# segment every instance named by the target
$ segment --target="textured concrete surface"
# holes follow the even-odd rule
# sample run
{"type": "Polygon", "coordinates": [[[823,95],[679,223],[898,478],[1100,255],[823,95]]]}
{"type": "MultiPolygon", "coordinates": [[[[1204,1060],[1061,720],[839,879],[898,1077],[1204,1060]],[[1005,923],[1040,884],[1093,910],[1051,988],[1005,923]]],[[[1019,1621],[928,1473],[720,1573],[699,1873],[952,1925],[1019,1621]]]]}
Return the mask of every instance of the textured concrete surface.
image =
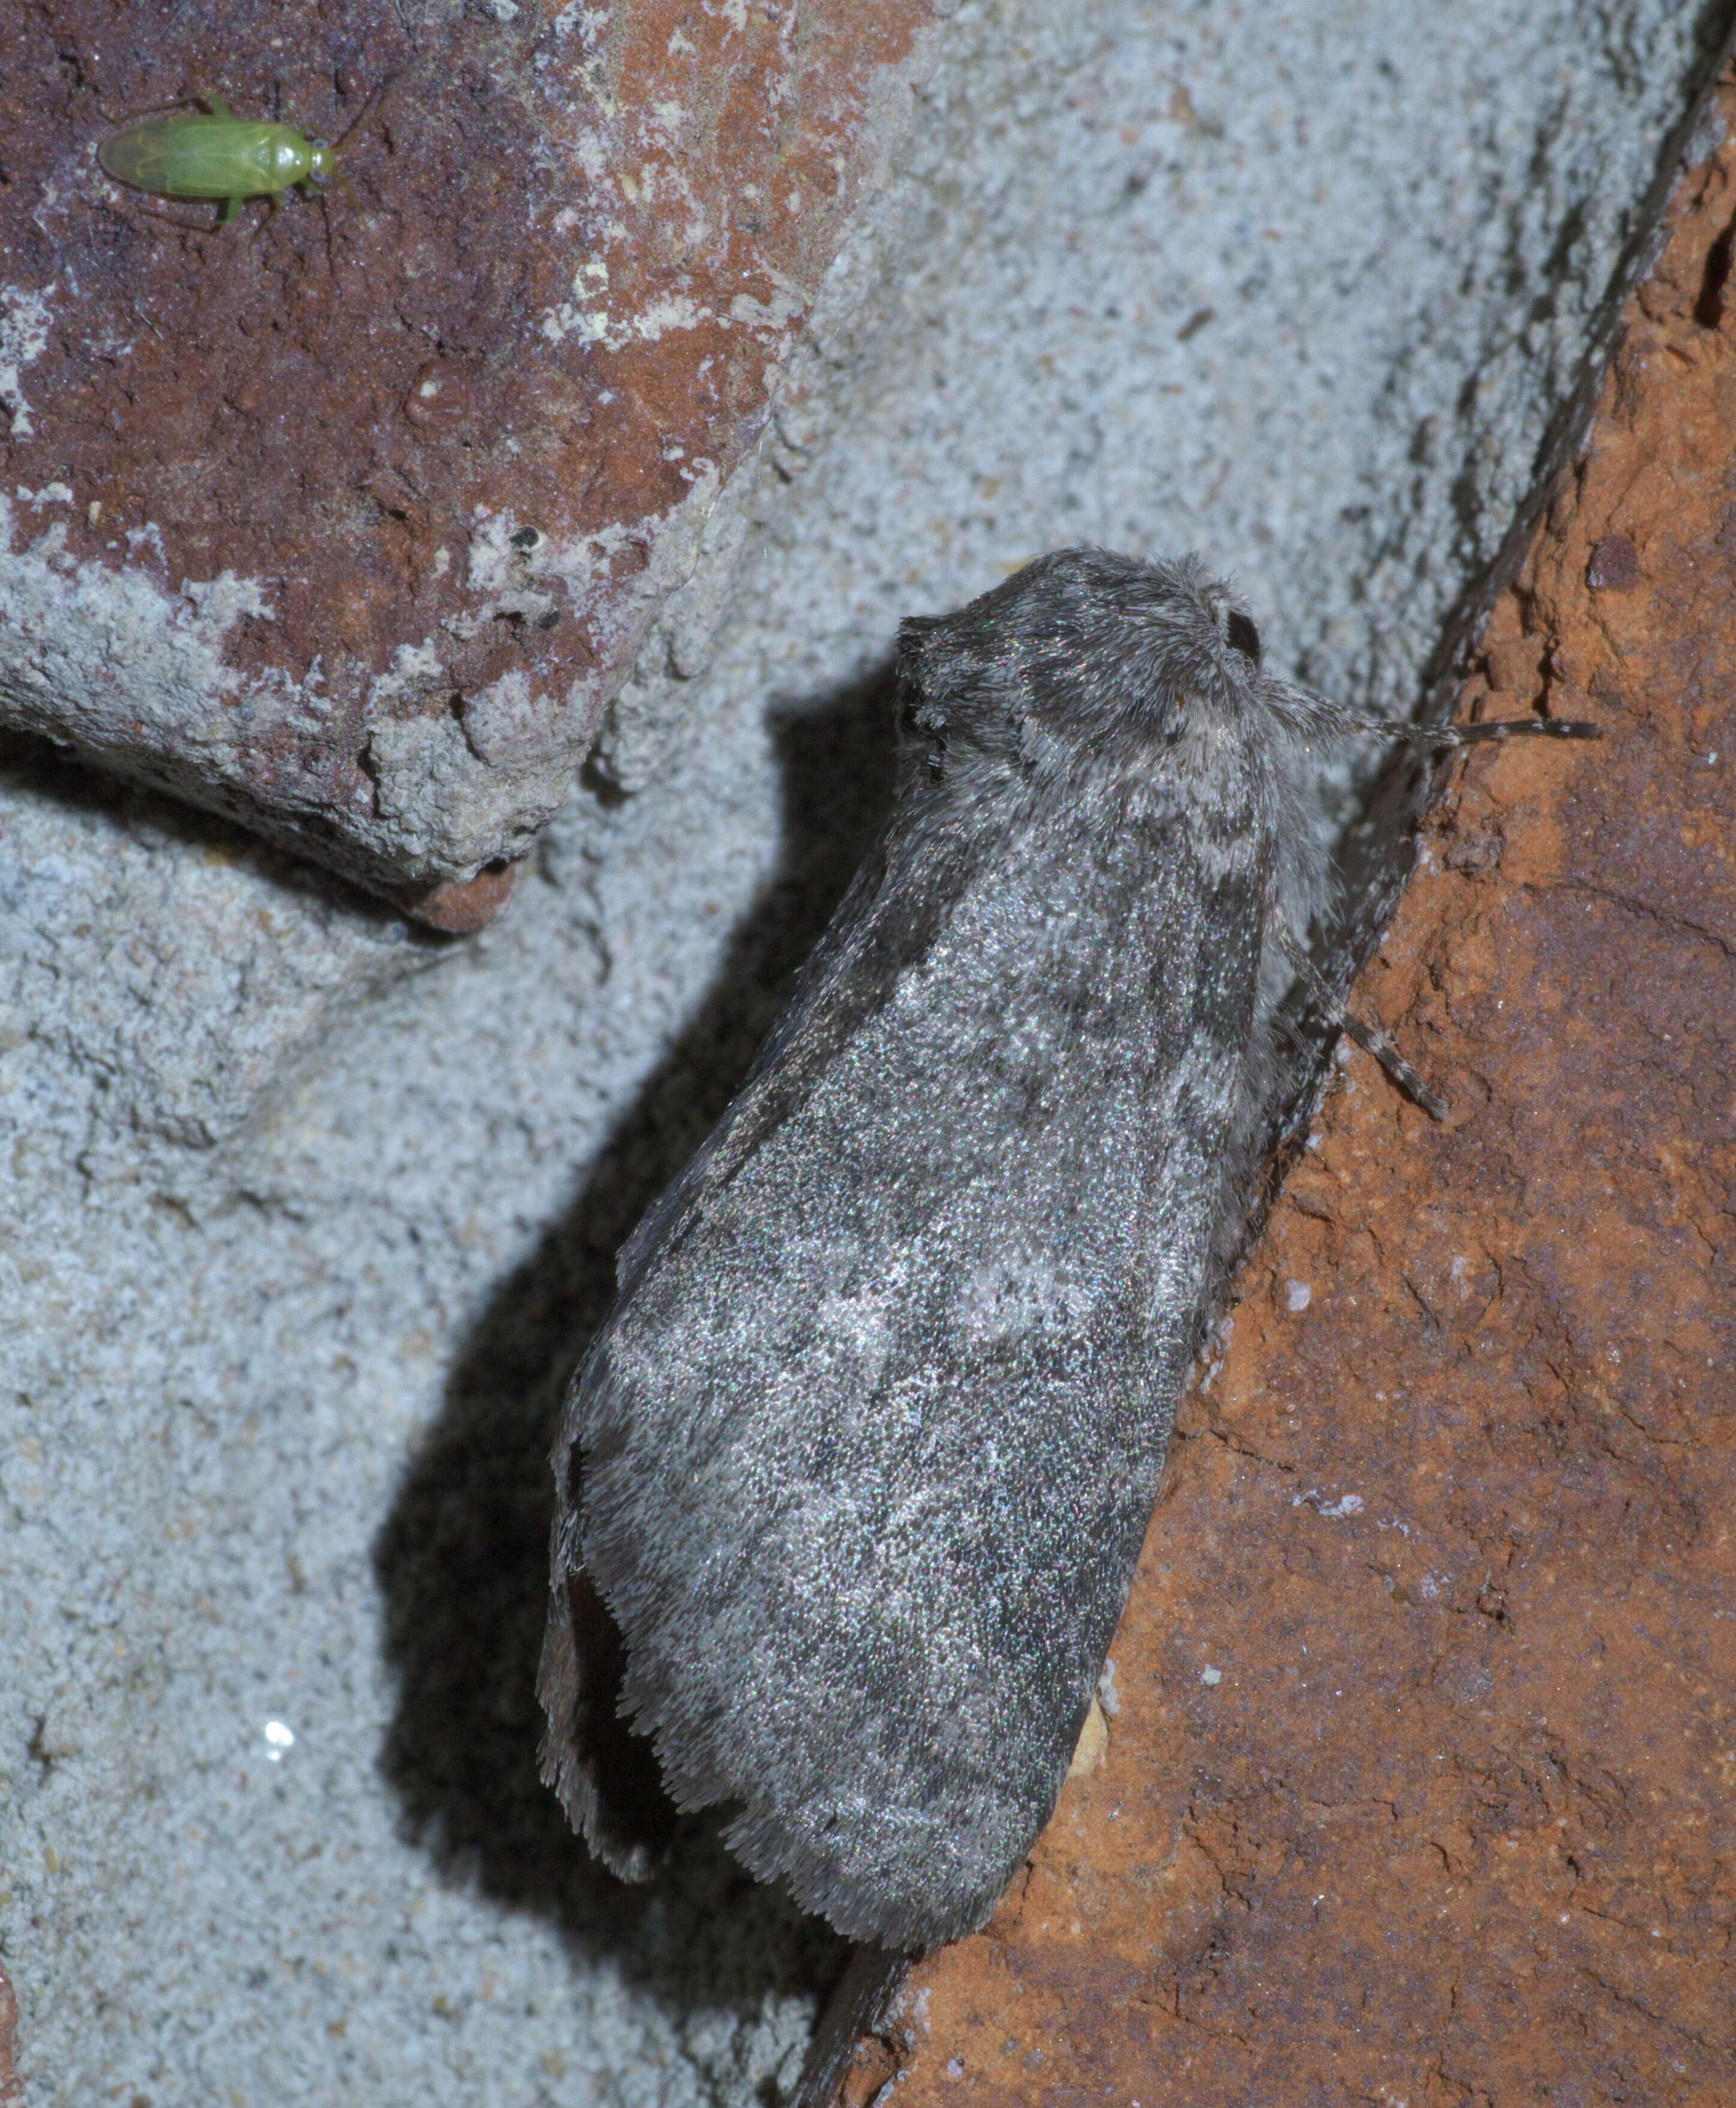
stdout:
{"type": "Polygon", "coordinates": [[[955,602],[1035,550],[1071,538],[1200,550],[1249,590],[1275,662],[1361,693],[1404,700],[1464,583],[1499,538],[1692,65],[1696,19],[1675,7],[1467,7],[1445,21],[1324,2],[1275,15],[1116,3],[965,11],[898,191],[849,250],[875,326],[822,336],[774,420],[723,642],[669,710],[649,676],[611,727],[609,772],[642,790],[584,790],[545,836],[504,918],[461,944],[418,935],[238,835],[16,745],[0,788],[0,1039],[5,1649],[0,1674],[0,1950],[22,2003],[21,2065],[33,2108],[87,2104],[750,2102],[786,2092],[839,1954],[695,1839],[662,1888],[630,1898],[590,1871],[534,1780],[531,1674],[543,1611],[546,1414],[606,1290],[614,1245],[718,1109],[850,869],[885,785],[881,667],[898,615],[955,602]]]}
{"type": "Polygon", "coordinates": [[[1535,2102],[1714,2108],[1736,2097],[1730,1693],[1736,1686],[1731,1426],[1736,1312],[1729,1226],[1736,1191],[1736,625],[1729,465],[1736,459],[1736,328],[1728,314],[1736,147],[1685,184],[1668,250],[1637,300],[1585,455],[1494,621],[1464,704],[1472,714],[1591,714],[1607,728],[1598,750],[1486,751],[1460,768],[1423,833],[1420,868],[1362,993],[1454,1105],[1438,1129],[1354,1059],[1248,1263],[1219,1355],[1180,1420],[1172,1468],[1113,1654],[1112,1705],[1028,1872],[986,1930],[915,1971],[845,2094],[866,2100],[902,2061],[901,2104],[1138,2101],[1148,2108],[1354,2100],[1486,2108],[1535,2102]]]}
{"type": "Polygon", "coordinates": [[[498,884],[453,895],[485,865],[518,858],[557,805],[661,604],[701,563],[717,495],[757,439],[819,283],[907,127],[934,41],[928,0],[699,8],[660,0],[561,7],[347,4],[289,11],[259,0],[164,11],[58,0],[0,25],[0,127],[8,143],[0,238],[0,718],[251,824],[391,894],[439,893],[432,917],[445,929],[485,920],[498,884]],[[106,178],[94,151],[125,119],[201,92],[221,92],[242,119],[273,112],[340,149],[330,195],[214,229],[213,205],[157,200],[106,178]]]}

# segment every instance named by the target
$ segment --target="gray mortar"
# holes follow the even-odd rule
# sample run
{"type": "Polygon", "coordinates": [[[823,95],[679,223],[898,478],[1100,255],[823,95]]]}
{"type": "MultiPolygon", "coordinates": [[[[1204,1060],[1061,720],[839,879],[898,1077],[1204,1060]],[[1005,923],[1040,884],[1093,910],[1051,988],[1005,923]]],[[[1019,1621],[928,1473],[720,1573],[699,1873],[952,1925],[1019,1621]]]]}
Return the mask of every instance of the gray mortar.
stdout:
{"type": "Polygon", "coordinates": [[[949,606],[1054,542],[1194,547],[1238,575],[1283,667],[1396,706],[1408,704],[1449,606],[1503,531],[1689,71],[1696,13],[1659,4],[1358,7],[1320,0],[1279,11],[1045,3],[967,11],[907,173],[843,266],[877,286],[873,327],[818,345],[742,520],[733,583],[723,534],[710,573],[729,615],[706,673],[704,589],[671,616],[612,738],[628,800],[582,793],[545,839],[504,921],[475,940],[431,942],[223,829],[17,750],[0,786],[0,1153],[6,1667],[0,1703],[0,1949],[20,1993],[32,2107],[752,2102],[787,2092],[836,1946],[737,1876],[701,1831],[661,1888],[630,1896],[591,1870],[534,1781],[530,1678],[540,1617],[545,1420],[559,1379],[606,1295],[612,1248],[713,1116],[843,881],[885,793],[883,660],[899,615],[949,606]]]}

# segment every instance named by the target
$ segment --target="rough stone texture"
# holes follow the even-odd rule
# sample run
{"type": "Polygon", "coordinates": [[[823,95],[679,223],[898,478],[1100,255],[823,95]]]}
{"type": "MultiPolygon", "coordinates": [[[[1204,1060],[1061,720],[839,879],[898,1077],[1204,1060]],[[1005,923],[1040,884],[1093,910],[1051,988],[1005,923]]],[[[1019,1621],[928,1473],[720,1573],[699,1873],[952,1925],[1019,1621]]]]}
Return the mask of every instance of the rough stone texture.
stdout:
{"type": "MultiPolygon", "coordinates": [[[[388,892],[462,885],[489,863],[517,858],[561,802],[661,603],[694,571],[718,493],[763,431],[773,392],[854,210],[904,130],[928,44],[929,0],[692,7],[664,0],[597,6],[351,3],[290,11],[255,0],[160,9],[64,0],[9,12],[0,30],[0,717],[233,817],[388,892]],[[112,118],[219,89],[241,116],[270,113],[332,139],[354,124],[328,204],[291,203],[258,230],[211,227],[212,206],[156,201],[106,179],[93,155],[112,118]]],[[[498,883],[440,900],[431,918],[449,928],[483,921],[503,895],[498,883]]]]}
{"type": "Polygon", "coordinates": [[[1418,872],[1360,993],[1454,1105],[1436,1128],[1358,1057],[1349,1063],[1247,1267],[1220,1351],[1189,1402],[1113,1660],[1106,1746],[1080,1765],[1023,1881],[984,1933],[918,1968],[845,2092],[868,2099],[904,2048],[900,2106],[1116,2101],[1150,2108],[1368,2101],[1432,2108],[1644,2103],[1718,2108],[1736,2097],[1732,1691],[1736,1691],[1736,1151],[1729,1116],[1736,1088],[1736,322],[1729,294],[1736,147],[1685,182],[1669,249],[1637,300],[1585,453],[1491,624],[1467,709],[1594,715],[1607,730],[1598,750],[1486,749],[1459,770],[1423,833],[1418,872]]]}
{"type": "Polygon", "coordinates": [[[544,1601],[547,1413],[635,1214],[705,1132],[845,878],[886,790],[882,667],[898,616],[952,606],[1036,549],[1073,538],[1201,552],[1248,588],[1275,664],[1350,691],[1408,703],[1450,613],[1504,534],[1694,66],[1703,22],[1672,0],[1401,11],[1381,0],[1252,11],[1219,0],[968,7],[895,187],[857,225],[818,304],[865,291],[864,324],[819,333],[774,408],[754,491],[736,479],[741,579],[709,672],[695,672],[672,605],[608,732],[610,772],[641,792],[585,789],[542,836],[507,915],[464,944],[422,936],[245,835],[16,744],[0,773],[0,1950],[23,2006],[20,2057],[32,2104],[418,2108],[750,2108],[786,2095],[839,1957],[698,1837],[650,1895],[629,1897],[593,1872],[534,1779],[532,1675],[544,1601]]]}

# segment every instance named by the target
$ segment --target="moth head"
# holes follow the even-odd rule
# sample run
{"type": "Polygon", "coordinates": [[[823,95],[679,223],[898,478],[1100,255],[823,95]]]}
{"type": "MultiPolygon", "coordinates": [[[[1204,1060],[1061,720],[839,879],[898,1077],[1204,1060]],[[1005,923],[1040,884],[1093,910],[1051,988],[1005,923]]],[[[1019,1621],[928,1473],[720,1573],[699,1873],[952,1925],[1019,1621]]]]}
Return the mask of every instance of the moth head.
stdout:
{"type": "Polygon", "coordinates": [[[1074,548],[1044,556],[950,616],[909,619],[900,628],[899,659],[908,721],[939,758],[962,747],[1009,759],[1057,749],[1136,746],[1177,739],[1201,708],[1233,714],[1247,705],[1260,677],[1260,639],[1245,605],[1193,556],[1151,562],[1092,548],[1074,548]]]}

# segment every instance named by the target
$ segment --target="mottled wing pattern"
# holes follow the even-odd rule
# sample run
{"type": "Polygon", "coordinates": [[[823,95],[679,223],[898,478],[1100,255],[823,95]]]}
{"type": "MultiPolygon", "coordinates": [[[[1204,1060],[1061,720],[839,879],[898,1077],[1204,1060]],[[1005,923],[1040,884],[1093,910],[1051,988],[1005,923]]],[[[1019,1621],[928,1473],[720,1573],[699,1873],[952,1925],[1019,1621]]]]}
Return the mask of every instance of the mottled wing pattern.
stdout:
{"type": "MultiPolygon", "coordinates": [[[[1053,1808],[1149,1515],[1178,1393],[1195,1348],[1221,1210],[1220,1176],[1244,1092],[1267,880],[1259,843],[1207,868],[1182,787],[1150,769],[910,823],[850,905],[737,1111],[624,1259],[625,1295],[581,1372],[562,1440],[584,1450],[563,1558],[587,1570],[625,1638],[628,1707],[680,1804],[738,1803],[729,1840],[747,1864],[854,1935],[913,1946],[953,1935],[985,1916],[1053,1808]]],[[[562,1787],[580,1815],[586,1791],[569,1766],[562,1787]]]]}

